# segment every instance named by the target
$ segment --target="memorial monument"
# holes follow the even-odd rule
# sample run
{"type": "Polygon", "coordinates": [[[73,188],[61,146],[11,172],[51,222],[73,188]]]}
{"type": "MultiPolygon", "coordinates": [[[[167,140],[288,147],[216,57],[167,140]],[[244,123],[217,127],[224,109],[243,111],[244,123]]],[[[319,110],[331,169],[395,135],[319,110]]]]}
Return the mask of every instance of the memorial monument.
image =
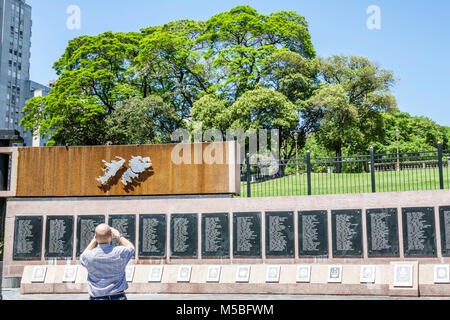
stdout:
{"type": "Polygon", "coordinates": [[[172,163],[171,157],[177,145],[106,146],[102,147],[0,148],[0,153],[11,159],[10,189],[0,191],[0,197],[7,198],[4,271],[4,277],[21,279],[21,293],[87,293],[86,270],[79,264],[79,256],[92,238],[96,225],[105,222],[117,229],[135,244],[137,251],[127,270],[130,293],[251,293],[381,295],[450,295],[450,190],[439,190],[387,193],[257,198],[236,198],[240,191],[239,149],[236,142],[216,142],[223,150],[223,159],[210,163],[194,163],[194,149],[200,147],[206,153],[210,144],[186,145],[193,150],[190,163],[172,163]]]}

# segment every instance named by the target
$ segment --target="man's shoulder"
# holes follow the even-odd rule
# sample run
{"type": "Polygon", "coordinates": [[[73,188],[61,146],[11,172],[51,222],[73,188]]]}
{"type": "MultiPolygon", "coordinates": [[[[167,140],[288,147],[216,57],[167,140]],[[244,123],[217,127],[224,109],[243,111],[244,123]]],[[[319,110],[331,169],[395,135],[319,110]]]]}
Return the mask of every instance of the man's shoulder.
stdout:
{"type": "Polygon", "coordinates": [[[117,254],[121,255],[125,254],[129,255],[133,255],[135,251],[135,248],[132,246],[116,246],[115,248],[114,246],[113,252],[115,252],[117,254]]]}
{"type": "Polygon", "coordinates": [[[117,252],[129,251],[133,251],[135,250],[133,246],[125,246],[119,245],[121,246],[115,246],[113,250],[117,252]]]}

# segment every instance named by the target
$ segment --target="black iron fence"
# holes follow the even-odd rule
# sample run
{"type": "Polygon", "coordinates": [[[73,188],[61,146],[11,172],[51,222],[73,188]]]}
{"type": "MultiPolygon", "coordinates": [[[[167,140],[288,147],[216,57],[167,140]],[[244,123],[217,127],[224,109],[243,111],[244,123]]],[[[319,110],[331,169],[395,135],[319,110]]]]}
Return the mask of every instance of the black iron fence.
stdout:
{"type": "Polygon", "coordinates": [[[384,192],[423,190],[450,189],[450,151],[440,149],[442,145],[438,144],[437,150],[430,151],[376,154],[371,147],[369,154],[326,158],[312,158],[308,151],[305,158],[299,159],[279,160],[270,164],[264,163],[251,164],[248,158],[241,166],[241,197],[256,197],[334,194],[384,192]]]}

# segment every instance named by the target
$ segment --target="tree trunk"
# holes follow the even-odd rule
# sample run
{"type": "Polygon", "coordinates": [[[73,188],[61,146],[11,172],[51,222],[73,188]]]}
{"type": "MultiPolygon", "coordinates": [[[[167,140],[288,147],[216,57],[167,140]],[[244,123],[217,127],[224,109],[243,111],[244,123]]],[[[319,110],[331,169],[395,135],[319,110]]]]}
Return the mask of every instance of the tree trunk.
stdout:
{"type": "Polygon", "coordinates": [[[342,171],[342,147],[343,146],[339,145],[336,150],[336,173],[341,173],[342,171]]]}

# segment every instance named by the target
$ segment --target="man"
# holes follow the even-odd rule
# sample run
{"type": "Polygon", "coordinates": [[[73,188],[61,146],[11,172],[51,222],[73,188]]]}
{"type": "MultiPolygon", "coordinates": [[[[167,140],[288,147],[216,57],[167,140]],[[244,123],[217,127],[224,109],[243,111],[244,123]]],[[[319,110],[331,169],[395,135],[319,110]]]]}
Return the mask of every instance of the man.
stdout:
{"type": "Polygon", "coordinates": [[[125,270],[128,263],[135,253],[135,249],[132,243],[128,240],[117,230],[108,226],[107,224],[99,224],[95,230],[95,236],[80,257],[81,264],[88,270],[88,289],[91,300],[127,300],[124,292],[128,287],[126,279],[125,270]],[[111,245],[112,238],[117,238],[121,245],[115,247],[111,245]]]}

